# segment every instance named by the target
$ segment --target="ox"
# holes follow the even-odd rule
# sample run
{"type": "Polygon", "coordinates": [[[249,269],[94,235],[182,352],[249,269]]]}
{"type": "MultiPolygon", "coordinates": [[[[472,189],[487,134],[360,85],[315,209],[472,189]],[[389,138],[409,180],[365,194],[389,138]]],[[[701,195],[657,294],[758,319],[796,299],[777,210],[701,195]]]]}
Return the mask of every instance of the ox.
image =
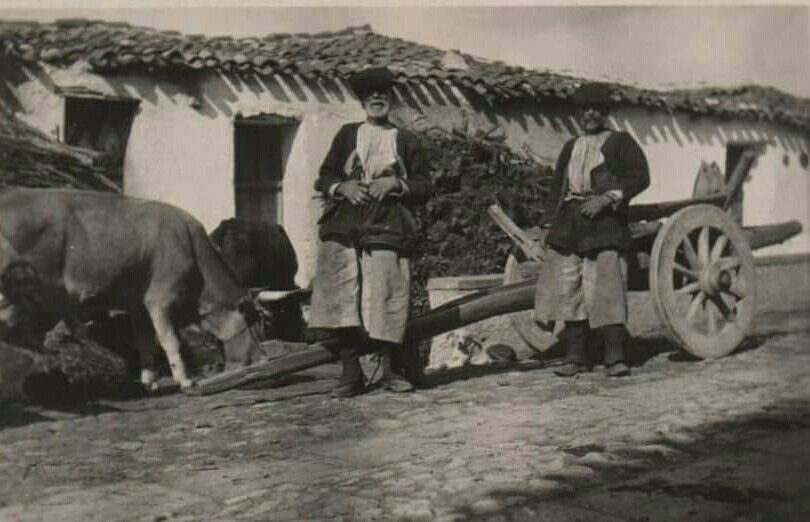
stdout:
{"type": "MultiPolygon", "coordinates": [[[[227,363],[248,364],[259,348],[246,319],[254,312],[248,291],[243,288],[210,241],[201,223],[189,214],[167,204],[106,193],[51,189],[13,189],[0,194],[0,274],[11,265],[25,265],[33,268],[44,285],[64,298],[48,299],[65,318],[76,317],[75,310],[119,310],[127,312],[133,321],[134,342],[141,359],[141,381],[148,389],[155,386],[154,355],[157,342],[165,352],[174,379],[185,389],[193,384],[180,353],[180,343],[176,329],[195,322],[221,340],[227,363]]],[[[0,338],[23,319],[20,304],[8,291],[6,298],[0,297],[0,338]]]]}

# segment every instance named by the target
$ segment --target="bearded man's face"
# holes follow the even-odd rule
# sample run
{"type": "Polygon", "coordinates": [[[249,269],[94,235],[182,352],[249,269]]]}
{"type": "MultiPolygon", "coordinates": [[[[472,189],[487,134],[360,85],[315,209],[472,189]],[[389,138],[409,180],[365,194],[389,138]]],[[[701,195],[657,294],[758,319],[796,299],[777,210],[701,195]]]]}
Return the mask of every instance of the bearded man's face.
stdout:
{"type": "Polygon", "coordinates": [[[383,120],[387,118],[391,109],[393,98],[392,93],[385,91],[373,91],[363,97],[362,105],[368,117],[374,120],[383,120]]]}
{"type": "Polygon", "coordinates": [[[579,114],[579,122],[584,131],[589,134],[597,132],[605,128],[608,114],[607,110],[596,106],[584,108],[579,114]]]}

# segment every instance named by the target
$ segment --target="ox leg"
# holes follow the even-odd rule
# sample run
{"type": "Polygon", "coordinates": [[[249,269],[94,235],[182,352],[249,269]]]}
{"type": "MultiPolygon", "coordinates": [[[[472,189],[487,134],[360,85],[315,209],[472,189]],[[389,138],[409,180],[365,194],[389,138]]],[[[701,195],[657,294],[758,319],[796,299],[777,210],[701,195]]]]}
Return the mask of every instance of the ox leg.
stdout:
{"type": "Polygon", "coordinates": [[[185,365],[181,356],[179,339],[170,320],[170,313],[167,307],[159,306],[161,307],[149,307],[148,310],[158,340],[167,357],[174,380],[180,384],[181,388],[187,388],[193,385],[193,381],[188,376],[185,365]]]}
{"type": "Polygon", "coordinates": [[[139,355],[141,367],[140,383],[148,390],[153,391],[157,390],[156,374],[155,367],[155,353],[157,343],[153,326],[145,309],[141,312],[132,314],[133,338],[134,343],[139,355]]]}

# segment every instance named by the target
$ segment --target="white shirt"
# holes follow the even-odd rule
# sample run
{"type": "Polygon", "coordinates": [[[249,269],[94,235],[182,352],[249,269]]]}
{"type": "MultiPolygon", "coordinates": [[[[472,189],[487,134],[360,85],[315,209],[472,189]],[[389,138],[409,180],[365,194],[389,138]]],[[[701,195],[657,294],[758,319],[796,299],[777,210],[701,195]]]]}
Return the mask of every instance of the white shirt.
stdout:
{"type": "MultiPolygon", "coordinates": [[[[607,130],[600,133],[580,136],[575,141],[567,167],[568,185],[568,190],[565,200],[582,198],[592,193],[590,172],[605,161],[601,148],[612,132],[607,130]]],[[[611,190],[606,193],[616,204],[621,200],[623,195],[621,190],[611,190]]]]}
{"type": "MultiPolygon", "coordinates": [[[[397,139],[398,129],[394,127],[382,127],[365,122],[358,128],[355,152],[348,158],[346,168],[347,172],[351,171],[353,161],[359,160],[363,171],[363,177],[362,181],[368,183],[384,174],[387,169],[397,170],[401,164],[397,151],[397,139]]],[[[390,194],[402,196],[408,189],[404,183],[400,183],[401,189],[395,191],[390,194]]],[[[328,192],[330,196],[337,197],[336,192],[339,183],[334,183],[329,188],[328,192]]],[[[407,177],[407,172],[402,172],[403,177],[407,177]]]]}
{"type": "Polygon", "coordinates": [[[374,125],[367,122],[358,127],[356,146],[356,152],[363,168],[363,180],[367,182],[381,176],[386,169],[397,167],[398,160],[396,143],[398,130],[396,127],[386,128],[374,125]]]}

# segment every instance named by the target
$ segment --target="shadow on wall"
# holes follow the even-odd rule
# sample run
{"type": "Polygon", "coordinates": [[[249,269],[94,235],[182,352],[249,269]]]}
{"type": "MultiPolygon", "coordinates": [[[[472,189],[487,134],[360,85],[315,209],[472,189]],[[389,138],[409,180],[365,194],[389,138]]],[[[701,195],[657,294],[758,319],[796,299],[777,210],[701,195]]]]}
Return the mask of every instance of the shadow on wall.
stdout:
{"type": "MultiPolygon", "coordinates": [[[[260,102],[264,99],[291,104],[344,104],[356,99],[338,80],[315,80],[289,76],[262,76],[254,74],[214,74],[206,72],[193,73],[183,72],[183,74],[152,73],[144,75],[109,76],[105,78],[117,94],[140,97],[152,104],[157,104],[160,97],[174,100],[186,96],[189,107],[207,118],[214,119],[222,117],[232,119],[238,111],[237,104],[246,99],[253,99],[260,102]]],[[[400,102],[409,108],[421,111],[427,106],[464,106],[463,102],[448,89],[430,85],[398,84],[396,90],[400,102]]]]}
{"type": "MultiPolygon", "coordinates": [[[[633,134],[643,146],[665,143],[671,143],[680,147],[693,146],[724,146],[730,141],[771,141],[788,151],[798,153],[802,147],[799,138],[792,136],[798,132],[765,122],[736,119],[723,119],[682,112],[671,113],[628,105],[615,108],[612,115],[615,128],[633,134]]],[[[531,133],[533,129],[548,129],[562,136],[561,141],[579,133],[574,121],[576,112],[570,104],[552,100],[540,103],[532,103],[524,101],[515,101],[491,105],[482,97],[474,93],[467,93],[468,99],[474,111],[485,115],[494,124],[501,118],[506,125],[519,127],[524,132],[531,133]]]]}
{"type": "MultiPolygon", "coordinates": [[[[7,60],[0,60],[0,98],[14,110],[20,110],[22,105],[14,90],[32,78],[54,94],[59,87],[98,86],[99,79],[110,88],[108,93],[123,97],[136,97],[152,105],[158,105],[161,100],[171,100],[177,104],[186,103],[189,108],[210,119],[223,118],[232,119],[237,111],[236,104],[247,99],[255,99],[258,103],[265,99],[281,103],[346,104],[355,99],[340,79],[312,79],[286,75],[263,76],[252,73],[236,74],[186,70],[173,72],[159,71],[136,73],[129,72],[97,74],[76,69],[74,82],[70,85],[57,85],[42,64],[21,64],[7,60]]],[[[440,83],[399,82],[396,87],[396,94],[402,104],[420,112],[426,107],[462,107],[468,105],[464,97],[468,95],[440,83]]]]}

